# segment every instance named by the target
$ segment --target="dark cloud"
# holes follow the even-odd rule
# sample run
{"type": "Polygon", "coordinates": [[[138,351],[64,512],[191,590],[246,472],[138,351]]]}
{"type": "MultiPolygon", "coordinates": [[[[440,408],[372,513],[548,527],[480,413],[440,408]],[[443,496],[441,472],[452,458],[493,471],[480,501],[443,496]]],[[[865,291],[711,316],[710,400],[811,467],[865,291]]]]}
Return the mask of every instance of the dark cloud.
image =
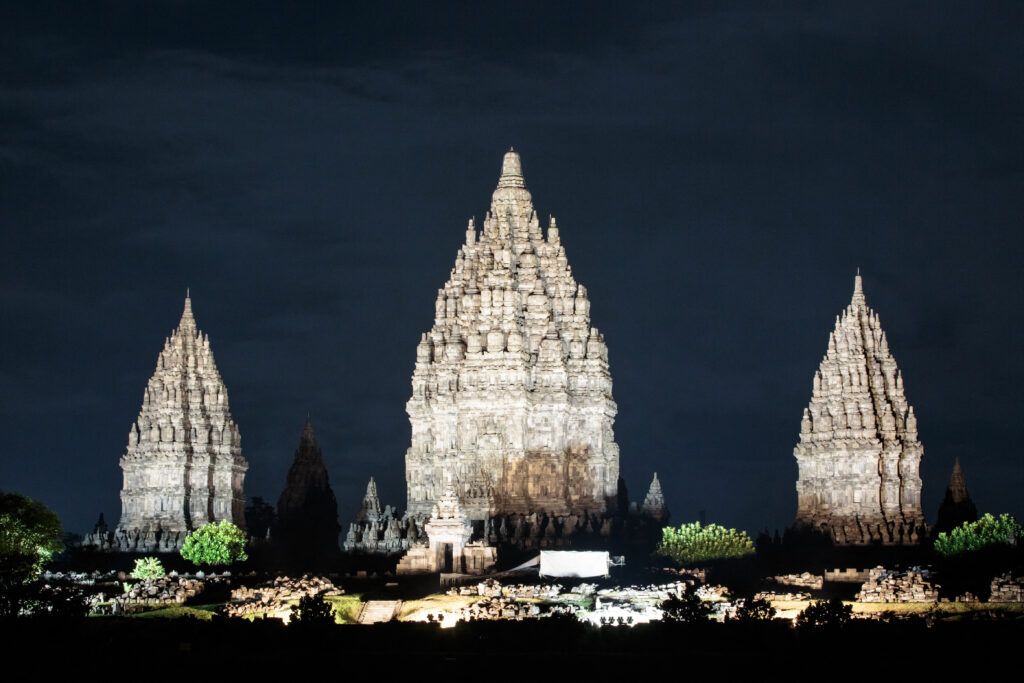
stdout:
{"type": "Polygon", "coordinates": [[[1019,43],[1020,8],[930,4],[926,7],[700,4],[670,16],[655,4],[622,10],[536,3],[439,11],[428,4],[306,10],[256,2],[242,12],[222,3],[65,3],[6,9],[0,28],[0,312],[3,322],[0,392],[6,421],[0,484],[52,503],[71,528],[83,530],[101,509],[116,518],[120,455],[163,338],[177,322],[185,288],[191,286],[198,323],[210,337],[243,437],[248,493],[276,501],[307,411],[312,413],[345,518],[373,473],[387,502],[401,505],[408,422],[405,413],[415,342],[431,322],[433,297],[447,277],[467,218],[485,212],[504,149],[517,146],[539,212],[557,214],[574,272],[592,294],[594,322],[609,337],[623,469],[636,498],[657,469],[678,519],[707,516],[751,529],[789,524],[795,507],[793,448],[814,372],[836,315],[848,301],[856,267],[865,273],[868,301],[880,314],[921,423],[927,512],[934,514],[954,457],[959,455],[981,509],[1018,513],[1024,466],[1014,447],[1024,365],[1009,349],[1021,335],[1021,249],[1024,65],[1019,43]]]}

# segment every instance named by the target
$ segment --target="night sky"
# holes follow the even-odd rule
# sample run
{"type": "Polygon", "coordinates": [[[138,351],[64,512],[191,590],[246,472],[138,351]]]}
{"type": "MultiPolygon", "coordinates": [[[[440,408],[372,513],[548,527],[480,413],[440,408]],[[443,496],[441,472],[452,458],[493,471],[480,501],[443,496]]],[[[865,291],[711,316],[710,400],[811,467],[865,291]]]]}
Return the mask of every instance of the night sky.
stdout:
{"type": "Polygon", "coordinates": [[[849,303],[857,267],[863,273],[868,304],[879,313],[920,423],[925,513],[932,522],[957,455],[979,510],[1024,515],[1022,304],[1024,201],[1024,4],[1018,3],[773,3],[692,3],[674,15],[662,15],[659,3],[616,11],[554,3],[466,3],[458,11],[426,10],[417,2],[330,3],[334,9],[305,10],[305,3],[72,2],[0,9],[0,392],[3,421],[0,486],[50,504],[71,531],[87,532],[101,510],[113,526],[120,512],[118,463],[162,344],[179,320],[188,286],[199,328],[209,334],[249,465],[245,492],[276,503],[308,411],[322,446],[344,526],[354,517],[369,475],[377,477],[384,502],[405,509],[404,454],[411,436],[405,409],[419,336],[432,325],[434,298],[449,275],[469,217],[483,218],[507,148],[518,149],[539,215],[555,214],[574,275],[590,292],[593,322],[607,337],[618,415],[614,429],[631,498],[640,500],[657,469],[676,523],[698,517],[754,531],[791,524],[796,509],[794,444],[835,316],[849,303]]]}

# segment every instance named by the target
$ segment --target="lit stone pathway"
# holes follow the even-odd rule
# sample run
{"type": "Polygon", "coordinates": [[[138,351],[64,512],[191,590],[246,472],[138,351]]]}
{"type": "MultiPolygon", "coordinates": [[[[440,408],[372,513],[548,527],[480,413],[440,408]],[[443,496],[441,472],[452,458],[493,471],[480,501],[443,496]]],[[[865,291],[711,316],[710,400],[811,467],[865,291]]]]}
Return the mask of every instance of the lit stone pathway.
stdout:
{"type": "Polygon", "coordinates": [[[367,601],[361,610],[358,619],[358,623],[365,624],[381,623],[390,621],[398,615],[401,605],[401,601],[367,601]]]}

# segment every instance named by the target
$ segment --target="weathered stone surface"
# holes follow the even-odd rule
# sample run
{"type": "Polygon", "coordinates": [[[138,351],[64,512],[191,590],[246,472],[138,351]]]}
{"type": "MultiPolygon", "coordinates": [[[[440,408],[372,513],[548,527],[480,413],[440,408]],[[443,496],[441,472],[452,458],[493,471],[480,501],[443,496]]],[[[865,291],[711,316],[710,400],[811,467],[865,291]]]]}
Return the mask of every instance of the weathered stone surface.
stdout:
{"type": "Polygon", "coordinates": [[[339,529],[336,498],[330,486],[328,474],[312,428],[311,420],[308,416],[293,461],[288,473],[286,485],[278,501],[277,516],[277,527],[273,542],[284,549],[288,560],[306,565],[331,560],[338,551],[338,535],[339,529]]]}
{"type": "Polygon", "coordinates": [[[241,441],[239,431],[230,414],[226,388],[216,368],[208,337],[198,330],[193,316],[190,298],[186,297],[184,311],[178,327],[171,333],[158,357],[156,370],[146,388],[139,417],[131,427],[126,454],[119,460],[124,474],[121,517],[112,542],[121,551],[174,551],[180,547],[188,533],[210,522],[226,520],[245,528],[243,480],[248,466],[241,454],[241,441]]]}
{"type": "Polygon", "coordinates": [[[400,561],[396,569],[396,574],[438,573],[453,573],[481,574],[491,570],[496,560],[496,549],[483,542],[470,543],[473,532],[471,523],[460,503],[453,484],[449,483],[441,497],[432,509],[430,517],[424,525],[426,541],[411,547],[400,561]]]}
{"type": "Polygon", "coordinates": [[[944,499],[939,509],[935,526],[934,533],[948,532],[966,522],[975,522],[978,518],[977,508],[969,496],[964,475],[960,465],[959,458],[956,458],[944,499]]]}
{"type": "Polygon", "coordinates": [[[794,451],[799,468],[797,525],[824,531],[838,545],[893,544],[915,544],[927,537],[921,505],[921,479],[918,472],[924,449],[918,439],[917,420],[904,395],[903,381],[876,313],[866,306],[861,276],[856,275],[853,299],[830,333],[828,351],[814,376],[812,397],[801,423],[800,440],[794,451]]]}
{"type": "Polygon", "coordinates": [[[355,522],[351,523],[347,532],[343,547],[346,552],[393,555],[406,552],[409,548],[424,537],[423,520],[408,516],[400,519],[391,506],[387,505],[382,508],[375,481],[371,478],[355,522]]]}
{"type": "Polygon", "coordinates": [[[929,570],[916,567],[904,572],[886,569],[880,566],[869,571],[869,579],[863,585],[857,596],[858,602],[878,602],[895,603],[918,602],[937,602],[939,598],[939,587],[931,582],[931,574],[929,570]]]}
{"type": "Polygon", "coordinates": [[[277,577],[272,581],[263,583],[253,587],[243,586],[231,591],[231,601],[223,606],[222,612],[225,616],[238,617],[253,615],[264,615],[289,621],[293,603],[307,596],[335,596],[344,594],[344,589],[333,584],[329,578],[304,575],[300,578],[294,579],[287,576],[277,577]]]}
{"type": "Polygon", "coordinates": [[[642,509],[643,515],[659,523],[665,523],[669,517],[669,513],[656,472],[655,472],[648,491],[643,502],[642,509]]]}
{"type": "Polygon", "coordinates": [[[1024,602],[1024,577],[1016,577],[1011,573],[1008,572],[993,578],[990,587],[989,602],[1024,602]]]}
{"type": "Polygon", "coordinates": [[[553,217],[544,235],[523,178],[519,155],[511,150],[504,158],[502,172],[481,232],[471,219],[448,283],[437,293],[433,328],[420,339],[408,407],[413,439],[406,455],[407,515],[425,518],[450,480],[470,520],[544,511],[555,516],[605,511],[614,502],[620,455],[611,429],[616,412],[604,338],[591,324],[588,294],[574,279],[553,217]]]}

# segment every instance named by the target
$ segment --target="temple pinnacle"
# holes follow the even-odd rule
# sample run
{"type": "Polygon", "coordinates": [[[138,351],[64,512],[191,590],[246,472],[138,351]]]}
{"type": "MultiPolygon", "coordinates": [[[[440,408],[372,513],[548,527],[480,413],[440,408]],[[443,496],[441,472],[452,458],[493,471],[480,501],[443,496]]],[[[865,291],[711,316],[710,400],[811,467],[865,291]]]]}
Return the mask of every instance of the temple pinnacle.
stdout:
{"type": "Polygon", "coordinates": [[[503,159],[501,176],[499,180],[498,187],[516,187],[521,188],[525,186],[522,170],[520,155],[511,148],[505,155],[503,159]]]}
{"type": "Polygon", "coordinates": [[[855,283],[853,296],[851,302],[851,304],[862,306],[866,305],[865,295],[864,297],[862,278],[860,274],[860,270],[858,267],[855,279],[855,283]]]}
{"type": "Polygon", "coordinates": [[[191,305],[191,301],[188,289],[187,291],[183,313],[179,324],[179,328],[183,328],[188,327],[192,329],[196,327],[191,305]]]}

